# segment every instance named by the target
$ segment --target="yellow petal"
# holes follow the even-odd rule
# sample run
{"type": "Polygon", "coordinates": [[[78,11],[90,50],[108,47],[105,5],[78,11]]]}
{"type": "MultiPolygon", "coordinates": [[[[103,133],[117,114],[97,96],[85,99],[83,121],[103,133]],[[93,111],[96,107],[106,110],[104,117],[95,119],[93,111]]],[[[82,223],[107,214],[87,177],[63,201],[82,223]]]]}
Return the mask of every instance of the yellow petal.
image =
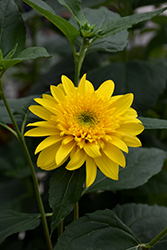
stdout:
{"type": "Polygon", "coordinates": [[[86,155],[84,151],[79,149],[79,150],[76,151],[73,156],[69,162],[66,167],[66,169],[72,171],[70,170],[75,170],[81,167],[84,163],[86,159],[86,155]]]}
{"type": "Polygon", "coordinates": [[[53,101],[51,101],[46,99],[38,98],[33,99],[39,104],[46,108],[48,110],[54,113],[56,109],[56,105],[58,105],[53,101]]]}
{"type": "Polygon", "coordinates": [[[74,137],[72,136],[67,136],[63,139],[62,144],[64,145],[72,141],[73,139],[74,141],[74,137]]]}
{"type": "Polygon", "coordinates": [[[40,168],[44,170],[49,171],[55,169],[59,167],[60,166],[56,165],[56,163],[51,164],[46,166],[41,166],[40,168]]]}
{"type": "Polygon", "coordinates": [[[42,94],[42,98],[44,99],[55,103],[55,100],[51,95],[47,94],[42,94]]]}
{"type": "Polygon", "coordinates": [[[53,145],[49,147],[48,147],[41,151],[38,157],[37,162],[37,166],[43,169],[45,169],[49,166],[55,164],[56,164],[55,161],[55,155],[60,145],[60,143],[55,144],[57,145],[53,145]]]}
{"type": "Polygon", "coordinates": [[[84,74],[81,79],[79,83],[78,89],[78,93],[81,93],[79,94],[84,95],[86,90],[86,74],[84,74]]]}
{"type": "Polygon", "coordinates": [[[120,149],[119,149],[115,146],[108,142],[106,142],[105,144],[105,148],[104,146],[103,151],[108,157],[109,158],[113,161],[117,163],[119,165],[123,167],[125,167],[126,164],[124,155],[120,149]]]}
{"type": "Polygon", "coordinates": [[[37,116],[45,120],[49,120],[51,115],[53,115],[52,113],[45,108],[41,106],[37,105],[31,105],[29,108],[30,111],[37,116]]]}
{"type": "Polygon", "coordinates": [[[38,121],[40,122],[36,122],[27,124],[27,126],[37,126],[42,127],[53,128],[57,129],[54,123],[46,121],[38,121]]]}
{"type": "Polygon", "coordinates": [[[115,86],[113,81],[112,80],[108,80],[104,82],[103,82],[100,86],[96,91],[96,93],[103,97],[107,98],[108,99],[112,96],[115,86]]]}
{"type": "Polygon", "coordinates": [[[60,87],[57,87],[53,85],[50,86],[51,92],[53,96],[57,102],[63,102],[65,97],[65,95],[63,91],[62,91],[60,87]]]}
{"type": "Polygon", "coordinates": [[[134,118],[138,116],[136,110],[134,110],[134,109],[130,107],[126,112],[125,115],[132,116],[134,118]]]}
{"type": "Polygon", "coordinates": [[[134,136],[139,134],[144,130],[144,126],[142,124],[138,123],[130,122],[126,122],[128,123],[121,124],[121,126],[116,130],[119,132],[127,134],[134,136]]]}
{"type": "Polygon", "coordinates": [[[88,187],[92,185],[95,180],[97,172],[97,167],[93,159],[89,157],[87,157],[86,162],[86,187],[88,187]]]}
{"type": "Polygon", "coordinates": [[[85,151],[88,156],[92,157],[92,158],[101,156],[100,149],[100,148],[99,144],[93,143],[88,143],[90,142],[86,143],[85,143],[83,148],[84,148],[85,151]]]}
{"type": "Polygon", "coordinates": [[[123,95],[123,96],[116,100],[113,104],[116,109],[115,110],[114,115],[121,115],[125,113],[130,107],[133,101],[134,96],[132,96],[134,95],[130,93],[130,94],[123,95]]]}
{"type": "Polygon", "coordinates": [[[73,83],[69,78],[64,75],[63,74],[61,78],[63,86],[63,87],[65,91],[65,92],[67,95],[70,94],[75,93],[75,87],[73,83]]]}
{"type": "Polygon", "coordinates": [[[124,95],[115,95],[117,96],[112,96],[109,101],[112,103],[119,99],[119,98],[123,96],[124,95]]]}
{"type": "Polygon", "coordinates": [[[130,147],[138,147],[142,146],[141,142],[137,137],[129,135],[126,135],[124,138],[125,143],[130,147]]]}
{"type": "Polygon", "coordinates": [[[57,143],[58,142],[62,140],[62,136],[61,138],[60,135],[55,135],[57,136],[51,136],[44,139],[37,147],[35,151],[35,155],[36,154],[42,150],[52,145],[57,143]]]}
{"type": "Polygon", "coordinates": [[[40,98],[34,98],[35,101],[39,104],[45,107],[45,106],[50,107],[48,106],[54,107],[56,104],[55,100],[52,98],[53,100],[48,99],[44,98],[46,99],[40,98]]]}
{"type": "Polygon", "coordinates": [[[86,90],[87,92],[92,93],[94,92],[94,87],[90,81],[86,80],[86,86],[85,84],[86,90]]]}
{"type": "Polygon", "coordinates": [[[97,165],[103,174],[108,177],[114,180],[118,180],[119,167],[118,164],[117,164],[110,159],[103,153],[102,152],[102,156],[97,158],[94,158],[94,160],[97,165]]]}
{"type": "Polygon", "coordinates": [[[55,160],[57,165],[59,165],[63,162],[65,158],[69,156],[70,153],[76,144],[74,141],[73,141],[69,142],[70,143],[64,145],[62,144],[58,150],[56,154],[55,160]]]}
{"type": "Polygon", "coordinates": [[[39,127],[31,129],[24,134],[24,136],[29,136],[36,137],[40,136],[42,137],[52,135],[57,135],[57,129],[53,128],[39,127]]]}
{"type": "Polygon", "coordinates": [[[122,150],[123,151],[127,153],[128,153],[128,148],[125,142],[118,137],[116,136],[111,135],[113,136],[111,136],[112,139],[111,143],[122,150]]]}

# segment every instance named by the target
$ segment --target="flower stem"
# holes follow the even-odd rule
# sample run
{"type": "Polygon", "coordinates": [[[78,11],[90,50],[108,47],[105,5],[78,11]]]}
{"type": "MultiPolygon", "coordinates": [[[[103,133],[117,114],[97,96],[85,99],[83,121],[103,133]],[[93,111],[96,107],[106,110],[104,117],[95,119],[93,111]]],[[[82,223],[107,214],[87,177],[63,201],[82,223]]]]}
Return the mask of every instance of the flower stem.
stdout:
{"type": "Polygon", "coordinates": [[[159,233],[156,237],[147,244],[146,245],[146,249],[150,249],[151,248],[159,241],[167,234],[167,227],[159,233]]]}
{"type": "Polygon", "coordinates": [[[79,52],[77,54],[77,52],[73,50],[74,54],[75,70],[75,86],[78,86],[79,79],[80,75],[80,71],[82,66],[82,64],[84,60],[87,49],[89,46],[88,42],[87,42],[86,38],[82,38],[82,44],[79,52]]]}
{"type": "Polygon", "coordinates": [[[74,220],[78,219],[79,217],[79,207],[78,202],[74,204],[74,220]]]}
{"type": "Polygon", "coordinates": [[[49,234],[48,226],[47,223],[44,209],[41,197],[39,192],[38,183],[33,165],[28,149],[24,139],[24,137],[21,133],[18,127],[14,117],[9,106],[8,102],[4,93],[1,78],[0,81],[0,93],[7,110],[12,122],[16,132],[18,140],[19,140],[24,152],[28,163],[30,167],[31,172],[35,190],[37,200],[39,208],[41,215],[44,231],[48,248],[48,250],[53,250],[49,234]]]}

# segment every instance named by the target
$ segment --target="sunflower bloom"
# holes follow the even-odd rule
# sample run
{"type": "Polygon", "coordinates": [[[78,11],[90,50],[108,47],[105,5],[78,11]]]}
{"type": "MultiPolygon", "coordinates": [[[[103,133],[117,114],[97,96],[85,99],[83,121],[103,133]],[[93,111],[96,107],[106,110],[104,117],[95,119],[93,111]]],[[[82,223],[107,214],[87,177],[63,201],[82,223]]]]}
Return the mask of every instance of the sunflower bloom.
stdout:
{"type": "Polygon", "coordinates": [[[50,170],[55,169],[63,164],[68,158],[70,159],[66,167],[67,170],[75,170],[79,168],[86,162],[86,187],[89,187],[95,180],[98,167],[103,174],[114,180],[118,180],[119,166],[124,167],[126,164],[124,155],[122,151],[128,153],[128,147],[137,147],[141,146],[141,141],[135,136],[142,132],[144,128],[140,121],[137,118],[137,112],[131,106],[133,99],[133,94],[129,94],[112,96],[114,89],[114,84],[112,80],[108,80],[102,83],[100,87],[95,91],[93,85],[86,78],[86,73],[81,79],[78,87],[75,87],[70,79],[63,75],[61,79],[62,83],[57,86],[50,86],[52,96],[47,94],[43,94],[42,98],[37,98],[33,99],[40,105],[33,105],[29,107],[30,111],[44,120],[33,123],[27,125],[36,127],[26,132],[24,136],[43,137],[47,137],[36,147],[35,154],[39,153],[37,161],[37,166],[45,170],[50,170]]]}

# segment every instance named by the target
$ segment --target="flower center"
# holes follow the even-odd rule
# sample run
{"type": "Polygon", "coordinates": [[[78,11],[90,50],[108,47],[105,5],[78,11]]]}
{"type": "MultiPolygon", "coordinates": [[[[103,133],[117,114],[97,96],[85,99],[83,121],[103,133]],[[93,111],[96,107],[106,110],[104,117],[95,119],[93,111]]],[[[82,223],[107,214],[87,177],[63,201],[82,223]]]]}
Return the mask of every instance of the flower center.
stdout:
{"type": "Polygon", "coordinates": [[[79,124],[84,125],[90,126],[95,124],[97,120],[96,115],[89,111],[84,111],[78,114],[77,115],[77,120],[79,124]]]}

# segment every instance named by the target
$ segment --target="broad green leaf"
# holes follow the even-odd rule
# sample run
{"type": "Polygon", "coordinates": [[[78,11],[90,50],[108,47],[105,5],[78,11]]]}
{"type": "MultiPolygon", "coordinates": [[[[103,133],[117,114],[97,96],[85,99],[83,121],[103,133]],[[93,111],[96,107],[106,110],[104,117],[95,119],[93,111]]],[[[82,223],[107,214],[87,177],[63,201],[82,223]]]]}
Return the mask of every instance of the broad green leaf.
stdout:
{"type": "MultiPolygon", "coordinates": [[[[98,39],[89,46],[88,51],[89,52],[91,52],[95,50],[99,50],[103,51],[112,52],[122,51],[127,44],[128,40],[128,33],[125,29],[124,31],[120,32],[115,35],[104,38],[98,39]]],[[[92,25],[96,24],[95,29],[95,31],[99,28],[105,23],[108,22],[113,21],[120,18],[120,15],[111,11],[104,7],[102,7],[98,9],[92,9],[88,8],[84,9],[83,13],[90,24],[91,25],[92,25]]],[[[78,27],[77,26],[74,20],[72,18],[70,22],[76,27],[78,27]]],[[[77,39],[77,43],[79,44],[81,43],[79,39],[77,39]]]]}
{"type": "Polygon", "coordinates": [[[52,177],[50,181],[49,198],[49,203],[53,210],[52,222],[51,227],[53,232],[56,227],[60,224],[61,220],[62,219],[68,215],[74,208],[74,204],[80,199],[83,188],[83,184],[85,181],[85,175],[84,168],[80,168],[79,170],[73,171],[69,171],[65,169],[65,166],[61,166],[63,167],[58,168],[52,177]]]}
{"type": "MultiPolygon", "coordinates": [[[[143,204],[127,204],[122,206],[118,205],[117,205],[114,211],[122,222],[126,224],[129,228],[135,232],[137,236],[142,242],[147,243],[150,241],[162,231],[167,225],[167,208],[165,207],[160,207],[156,205],[152,206],[150,206],[143,204]]],[[[155,245],[153,249],[158,250],[167,249],[167,235],[159,241],[158,244],[155,245]]]]}
{"type": "MultiPolygon", "coordinates": [[[[30,97],[26,97],[18,99],[9,99],[8,102],[11,110],[14,115],[15,119],[18,124],[20,124],[22,123],[22,119],[27,113],[28,115],[28,107],[33,103],[33,99],[37,96],[28,96],[30,97]]],[[[4,123],[5,124],[11,124],[11,120],[6,109],[2,100],[0,100],[0,122],[4,123]]],[[[29,121],[30,121],[36,116],[34,116],[30,114],[29,117],[29,121]]]]}
{"type": "Polygon", "coordinates": [[[142,122],[146,130],[147,129],[167,129],[167,120],[159,119],[151,118],[139,117],[139,118],[142,122]]]}
{"type": "Polygon", "coordinates": [[[150,62],[146,62],[138,60],[128,62],[126,65],[124,63],[120,62],[113,63],[105,67],[97,68],[89,72],[88,71],[87,79],[91,81],[97,89],[101,83],[106,80],[111,79],[115,82],[115,88],[114,95],[121,94],[129,93],[133,93],[135,97],[133,106],[137,111],[144,112],[155,105],[158,98],[163,92],[165,90],[167,77],[166,72],[166,62],[163,60],[154,63],[150,62]]]}
{"type": "Polygon", "coordinates": [[[150,12],[145,13],[135,14],[131,16],[122,17],[118,19],[105,23],[102,25],[101,26],[96,32],[97,37],[102,38],[117,34],[117,33],[129,28],[133,26],[133,25],[143,21],[149,20],[150,19],[157,15],[158,15],[165,11],[167,8],[163,8],[161,9],[156,11],[150,12]]]}
{"type": "Polygon", "coordinates": [[[126,158],[127,163],[125,169],[121,168],[120,171],[119,180],[117,181],[112,180],[103,175],[99,170],[96,180],[93,184],[93,185],[88,188],[84,191],[84,193],[97,191],[98,190],[116,190],[129,189],[137,187],[144,184],[145,183],[154,175],[158,173],[162,168],[165,159],[167,155],[165,154],[167,153],[162,150],[154,148],[139,148],[135,149],[131,149],[129,153],[126,158]]]}
{"type": "Polygon", "coordinates": [[[39,47],[31,47],[24,50],[19,53],[13,58],[0,60],[0,66],[1,66],[6,70],[12,66],[25,60],[29,60],[36,59],[42,57],[50,57],[50,56],[47,52],[45,48],[39,47]]]}
{"type": "Polygon", "coordinates": [[[82,26],[87,22],[87,20],[84,15],[81,9],[81,0],[72,0],[74,1],[68,0],[58,0],[58,2],[66,7],[72,14],[79,25],[82,26]]]}
{"type": "Polygon", "coordinates": [[[0,0],[0,47],[2,51],[4,57],[10,51],[15,48],[16,44],[18,43],[17,49],[16,52],[17,53],[24,49],[25,43],[25,38],[26,32],[24,23],[22,19],[21,14],[18,9],[17,5],[16,5],[14,0],[0,0]]]}
{"type": "Polygon", "coordinates": [[[4,241],[6,237],[15,233],[22,232],[20,231],[25,231],[34,229],[39,226],[40,220],[40,215],[38,214],[29,214],[21,213],[10,210],[0,214],[0,244],[4,241]]]}
{"type": "Polygon", "coordinates": [[[102,211],[97,211],[93,213],[84,216],[73,222],[68,226],[66,228],[63,234],[59,238],[54,250],[60,250],[64,249],[69,250],[74,250],[78,249],[83,250],[100,250],[98,249],[105,250],[124,250],[132,248],[130,247],[139,246],[140,242],[130,229],[121,222],[118,218],[113,211],[107,210],[102,211]]]}
{"type": "MultiPolygon", "coordinates": [[[[9,59],[12,58],[16,51],[18,46],[18,43],[17,43],[14,48],[15,49],[13,49],[10,51],[9,52],[5,57],[5,59],[9,59]]],[[[2,59],[3,59],[3,58],[2,57],[2,59]]]]}
{"type": "MultiPolygon", "coordinates": [[[[134,195],[134,192],[137,197],[151,196],[151,194],[155,198],[156,196],[160,198],[166,196],[167,198],[167,171],[163,170],[156,175],[149,179],[148,182],[141,186],[136,188],[130,191],[129,189],[130,194],[129,192],[130,195],[134,195]]],[[[165,203],[167,204],[167,199],[165,199],[165,203]]]]}
{"type": "Polygon", "coordinates": [[[63,32],[65,36],[69,39],[70,43],[73,43],[76,38],[78,37],[79,33],[79,31],[72,25],[67,21],[59,16],[56,15],[54,11],[48,4],[41,0],[24,0],[25,4],[26,3],[36,10],[44,16],[50,21],[58,28],[63,32]]]}

